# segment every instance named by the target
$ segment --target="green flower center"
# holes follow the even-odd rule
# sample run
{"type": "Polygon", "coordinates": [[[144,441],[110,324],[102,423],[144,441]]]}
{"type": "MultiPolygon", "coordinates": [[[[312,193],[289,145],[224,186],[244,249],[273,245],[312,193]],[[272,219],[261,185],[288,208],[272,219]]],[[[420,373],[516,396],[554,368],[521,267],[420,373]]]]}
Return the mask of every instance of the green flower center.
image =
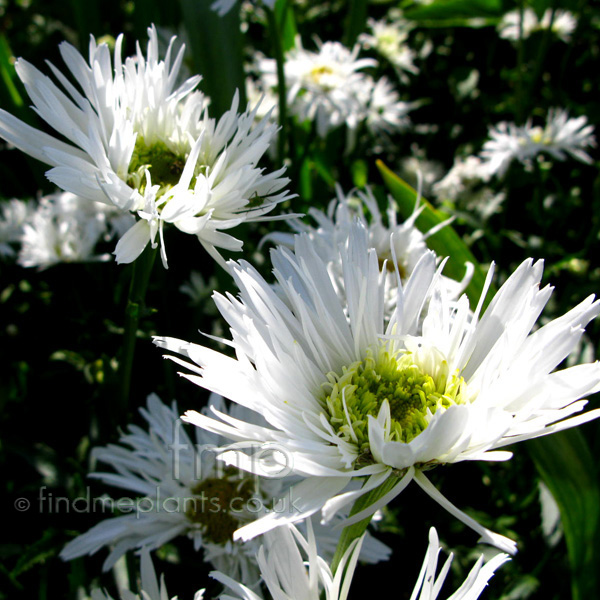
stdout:
{"type": "Polygon", "coordinates": [[[216,544],[223,545],[232,540],[234,532],[240,527],[240,514],[234,516],[236,512],[241,513],[245,504],[249,501],[253,494],[252,482],[249,478],[233,480],[226,477],[222,478],[208,478],[200,482],[192,488],[194,499],[186,504],[186,516],[193,523],[200,526],[204,537],[209,541],[216,544]]]}
{"type": "MultiPolygon", "coordinates": [[[[148,145],[142,135],[138,134],[129,167],[127,182],[143,194],[146,186],[146,170],[149,171],[152,185],[158,185],[160,188],[157,197],[163,194],[179,182],[185,166],[188,155],[186,153],[180,154],[174,152],[164,143],[160,141],[148,145]]],[[[192,181],[201,173],[205,174],[208,168],[199,161],[194,170],[192,181]]]]}
{"type": "Polygon", "coordinates": [[[449,376],[448,364],[443,360],[434,376],[424,372],[414,361],[410,353],[397,356],[384,349],[379,351],[376,357],[368,350],[366,358],[343,368],[341,374],[330,372],[327,376],[329,381],[323,385],[325,392],[323,404],[331,424],[339,437],[357,446],[361,460],[370,457],[370,447],[368,435],[368,415],[377,416],[384,401],[388,400],[391,417],[391,441],[409,443],[428,426],[428,416],[440,409],[445,409],[454,404],[464,403],[466,387],[464,380],[456,375],[449,376]]]}

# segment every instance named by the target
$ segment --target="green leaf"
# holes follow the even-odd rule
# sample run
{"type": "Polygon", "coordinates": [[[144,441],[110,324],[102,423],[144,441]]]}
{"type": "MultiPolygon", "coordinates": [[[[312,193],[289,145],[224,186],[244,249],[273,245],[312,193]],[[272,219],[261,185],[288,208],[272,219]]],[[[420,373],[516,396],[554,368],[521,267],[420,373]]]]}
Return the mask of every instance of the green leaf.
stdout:
{"type": "Polygon", "coordinates": [[[347,47],[352,47],[356,42],[359,35],[366,29],[367,15],[367,0],[350,0],[349,5],[349,10],[346,23],[344,43],[347,47]]]}
{"type": "Polygon", "coordinates": [[[245,108],[245,83],[242,58],[242,38],[238,10],[230,10],[228,14],[221,17],[210,8],[212,2],[195,0],[181,0],[181,8],[196,71],[203,77],[199,87],[211,98],[210,115],[217,118],[230,108],[235,91],[239,90],[241,107],[245,108]]]}
{"type": "Polygon", "coordinates": [[[292,5],[289,0],[277,0],[275,6],[275,14],[281,35],[281,44],[283,52],[285,53],[295,47],[295,39],[298,33],[292,5]]]}
{"type": "Polygon", "coordinates": [[[570,562],[572,577],[572,596],[574,600],[580,600],[600,597],[600,580],[598,568],[600,564],[600,490],[596,473],[596,463],[584,436],[579,430],[571,429],[551,436],[528,441],[527,447],[543,480],[553,495],[559,507],[570,562]]]}
{"type": "Polygon", "coordinates": [[[427,21],[464,19],[477,18],[491,18],[503,15],[503,9],[501,0],[437,0],[431,3],[419,5],[405,11],[405,18],[418,21],[427,21]]]}
{"type": "Polygon", "coordinates": [[[21,109],[24,105],[23,100],[15,84],[16,74],[13,63],[13,56],[5,35],[1,33],[0,38],[0,76],[4,84],[5,89],[12,102],[14,108],[21,109]]]}
{"type": "MultiPolygon", "coordinates": [[[[438,232],[427,238],[427,245],[440,256],[449,257],[444,270],[444,274],[456,280],[462,280],[466,270],[465,263],[469,262],[473,264],[474,270],[473,276],[465,291],[473,308],[477,305],[484,286],[486,274],[466,245],[450,225],[446,225],[438,232]]],[[[377,166],[389,191],[397,203],[400,214],[406,219],[412,214],[418,197],[416,190],[388,169],[381,161],[377,161],[377,166]]],[[[435,208],[425,199],[421,197],[421,202],[425,207],[416,221],[416,225],[421,232],[425,233],[449,218],[449,215],[435,208]]],[[[488,293],[484,307],[485,308],[493,296],[488,293]]],[[[494,292],[493,287],[489,290],[494,292]]]]}

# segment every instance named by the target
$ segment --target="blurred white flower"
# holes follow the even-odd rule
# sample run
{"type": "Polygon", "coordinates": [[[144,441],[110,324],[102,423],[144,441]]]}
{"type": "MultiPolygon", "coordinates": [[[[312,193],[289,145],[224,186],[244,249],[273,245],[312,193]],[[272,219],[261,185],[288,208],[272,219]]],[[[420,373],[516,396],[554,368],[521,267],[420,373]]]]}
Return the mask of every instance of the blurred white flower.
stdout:
{"type": "Polygon", "coordinates": [[[176,87],[184,50],[183,45],[172,62],[173,38],[163,61],[159,59],[156,28],[151,27],[146,58],[138,45],[136,56],[121,60],[122,36],[117,37],[113,65],[108,46],[90,39],[89,65],[75,48],[64,41],[59,48],[70,73],[80,86],[81,92],[51,63],[51,70],[66,92],[22,58],[17,61],[16,69],[38,113],[67,143],[31,127],[4,111],[0,111],[0,136],[25,152],[53,167],[47,174],[49,179],[66,191],[134,213],[140,219],[120,238],[115,251],[118,263],[133,262],[150,242],[154,249],[160,241],[162,262],[167,265],[163,236],[164,223],[172,224],[183,232],[196,235],[208,252],[223,264],[217,248],[240,251],[241,241],[223,232],[242,222],[261,219],[288,195],[280,191],[288,181],[280,176],[284,169],[267,174],[256,166],[276,132],[276,126],[263,121],[257,124],[252,110],[238,114],[239,97],[234,97],[231,108],[217,122],[208,115],[206,98],[194,89],[200,80],[198,75],[176,87]]]}
{"type": "Polygon", "coordinates": [[[415,54],[411,48],[407,45],[408,34],[411,28],[411,23],[403,19],[398,18],[391,21],[383,20],[376,20],[369,17],[367,24],[372,33],[364,33],[359,36],[359,41],[365,49],[373,48],[384,57],[401,73],[403,72],[418,73],[418,69],[414,64],[415,54]]]}
{"type": "Polygon", "coordinates": [[[22,239],[25,224],[31,217],[35,210],[36,202],[12,199],[9,201],[5,201],[0,204],[1,213],[0,216],[0,257],[12,257],[16,254],[14,246],[19,245],[22,239]]]}
{"type": "Polygon", "coordinates": [[[100,261],[110,260],[110,254],[96,255],[95,250],[98,243],[106,236],[110,236],[110,217],[119,211],[101,203],[86,200],[67,192],[61,192],[42,197],[37,209],[24,224],[18,261],[21,266],[45,268],[61,263],[100,261]]]}
{"type": "MultiPolygon", "coordinates": [[[[372,59],[358,59],[359,46],[357,44],[351,51],[338,42],[318,42],[318,52],[307,51],[303,48],[299,37],[297,37],[296,46],[285,57],[285,78],[288,91],[287,97],[291,112],[302,121],[308,120],[315,121],[318,136],[324,137],[330,130],[345,124],[353,130],[364,115],[364,103],[361,101],[365,87],[369,88],[370,80],[359,70],[378,64],[372,59]]],[[[265,58],[258,61],[258,65],[267,86],[274,89],[277,85],[275,60],[265,58]]]]}
{"type": "MultiPolygon", "coordinates": [[[[565,42],[569,42],[572,34],[577,25],[577,21],[573,14],[568,11],[559,9],[553,10],[548,8],[539,20],[533,8],[525,8],[523,12],[522,33],[522,38],[525,39],[535,32],[550,29],[557,37],[565,42]]],[[[501,38],[507,39],[515,41],[519,39],[520,23],[521,18],[519,9],[505,14],[498,25],[498,33],[501,38]]]]}
{"type": "MultiPolygon", "coordinates": [[[[263,580],[272,597],[276,599],[290,598],[296,600],[344,600],[348,597],[362,539],[355,540],[348,548],[334,574],[327,563],[317,552],[314,536],[309,526],[307,537],[303,536],[293,525],[287,525],[265,534],[265,545],[260,548],[257,558],[263,580]]],[[[411,596],[411,600],[436,600],[449,570],[453,555],[449,556],[441,570],[436,576],[438,556],[441,548],[435,528],[430,528],[429,543],[422,568],[411,596]]],[[[496,570],[510,558],[505,554],[498,554],[484,565],[482,554],[471,570],[466,580],[447,600],[476,600],[487,585],[496,570]]],[[[231,589],[235,596],[221,595],[222,600],[261,600],[258,596],[245,586],[217,571],[210,575],[231,589]]]]}
{"type": "Polygon", "coordinates": [[[466,157],[457,157],[450,171],[439,181],[433,185],[433,192],[438,198],[456,200],[461,196],[475,183],[489,181],[491,174],[489,170],[480,157],[474,156],[468,156],[466,157]]]}
{"type": "Polygon", "coordinates": [[[375,140],[383,138],[390,144],[392,140],[391,136],[406,129],[411,124],[407,113],[415,107],[412,103],[401,101],[398,93],[387,78],[382,77],[370,87],[363,90],[368,96],[365,100],[365,125],[375,140]]]}
{"type": "MultiPolygon", "coordinates": [[[[282,524],[298,521],[320,510],[325,521],[366,493],[385,484],[387,491],[380,500],[345,521],[346,525],[364,519],[399,494],[414,479],[423,490],[455,516],[481,535],[482,541],[515,553],[515,543],[486,529],[449,502],[427,479],[424,472],[438,465],[469,460],[507,461],[513,454],[499,449],[520,441],[545,435],[598,418],[600,409],[573,418],[587,403],[581,398],[600,389],[600,364],[592,363],[552,372],[576,345],[587,323],[600,312],[600,304],[590,297],[563,316],[529,334],[552,291],[549,286],[539,290],[543,263],[526,260],[504,283],[480,319],[481,310],[494,271],[490,268],[479,304],[473,314],[466,296],[452,302],[440,282],[434,253],[423,254],[405,285],[398,285],[395,310],[388,319],[385,308],[385,279],[376,250],[369,245],[367,229],[358,222],[352,229],[346,245],[341,248],[345,302],[333,286],[326,261],[317,254],[310,235],[297,235],[294,252],[281,246],[271,252],[277,292],[247,262],[230,263],[240,296],[214,294],[215,302],[230,328],[235,359],[183,340],[156,338],[157,345],[189,359],[174,359],[193,373],[184,375],[193,382],[259,414],[269,425],[256,427],[213,410],[214,417],[187,411],[184,420],[240,443],[277,443],[287,448],[288,464],[303,480],[292,488],[294,501],[285,512],[270,513],[236,531],[235,539],[250,539],[282,524]],[[365,482],[359,490],[346,487],[357,480],[365,482]]],[[[239,467],[257,472],[261,461],[255,457],[239,467]]]]}
{"type": "Polygon", "coordinates": [[[550,109],[545,127],[534,127],[529,120],[523,127],[510,122],[502,122],[491,128],[489,132],[490,139],[486,141],[481,152],[481,157],[484,161],[482,168],[492,174],[503,176],[513,159],[525,164],[529,163],[533,157],[542,152],[548,153],[556,160],[565,161],[568,155],[586,163],[591,163],[592,159],[584,149],[596,146],[592,125],[587,124],[587,116],[570,118],[564,109],[550,109]]]}
{"type": "Polygon", "coordinates": [[[523,9],[523,16],[522,25],[520,25],[521,15],[519,10],[510,11],[503,16],[497,27],[499,36],[502,38],[515,41],[519,39],[520,35],[520,29],[522,26],[522,35],[523,39],[527,39],[538,26],[538,20],[535,11],[530,8],[523,9]]]}
{"type": "Polygon", "coordinates": [[[571,40],[571,35],[577,26],[577,21],[574,15],[568,11],[559,9],[554,10],[554,15],[551,9],[547,9],[544,13],[540,22],[540,29],[550,29],[560,39],[567,43],[571,40]]]}
{"type": "MultiPolygon", "coordinates": [[[[141,579],[140,588],[140,593],[136,594],[127,589],[120,590],[119,595],[121,600],[169,600],[169,595],[162,575],[159,583],[154,567],[147,548],[143,548],[141,552],[140,569],[140,575],[141,579]]],[[[113,600],[113,597],[105,591],[98,589],[94,589],[91,594],[91,600],[113,600]]],[[[204,589],[200,589],[194,595],[194,600],[203,600],[204,589]]],[[[172,600],[177,600],[177,597],[173,597],[172,600]]]]}

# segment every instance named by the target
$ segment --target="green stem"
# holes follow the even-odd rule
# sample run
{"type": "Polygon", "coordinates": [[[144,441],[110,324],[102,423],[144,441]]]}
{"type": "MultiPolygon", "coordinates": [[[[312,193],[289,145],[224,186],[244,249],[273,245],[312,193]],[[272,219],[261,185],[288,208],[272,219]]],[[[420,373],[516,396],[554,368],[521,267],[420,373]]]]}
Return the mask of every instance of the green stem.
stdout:
{"type": "Polygon", "coordinates": [[[525,6],[525,1],[521,0],[519,7],[519,36],[517,44],[517,78],[516,101],[516,120],[518,124],[522,124],[524,117],[523,96],[524,88],[524,84],[523,80],[524,76],[524,52],[523,29],[525,6]]]}
{"type": "Polygon", "coordinates": [[[285,75],[284,67],[285,61],[282,44],[280,28],[273,10],[266,8],[266,12],[268,17],[269,26],[277,68],[278,92],[278,120],[280,128],[278,138],[278,163],[283,164],[285,156],[287,129],[287,105],[285,75]]]}
{"type": "Polygon", "coordinates": [[[140,317],[144,309],[144,301],[153,265],[158,249],[152,249],[149,244],[133,264],[133,272],[125,314],[125,320],[121,360],[119,364],[119,380],[120,384],[119,399],[119,412],[124,413],[128,405],[136,340],[140,317]]]}
{"type": "MultiPolygon", "coordinates": [[[[332,572],[335,573],[343,556],[353,541],[362,536],[371,520],[372,515],[359,522],[344,528],[340,537],[331,565],[332,572]]],[[[349,516],[356,514],[372,505],[390,491],[399,482],[400,477],[393,474],[386,479],[381,485],[360,497],[355,502],[350,512],[349,516]]]]}

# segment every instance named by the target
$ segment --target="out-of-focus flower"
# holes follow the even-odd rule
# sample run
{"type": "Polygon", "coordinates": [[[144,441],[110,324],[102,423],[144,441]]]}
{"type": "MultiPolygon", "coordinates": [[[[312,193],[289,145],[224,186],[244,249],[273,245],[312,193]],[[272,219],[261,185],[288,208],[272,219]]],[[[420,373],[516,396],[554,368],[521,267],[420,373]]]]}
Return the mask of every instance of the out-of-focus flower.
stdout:
{"type": "Polygon", "coordinates": [[[366,49],[373,48],[384,57],[401,73],[405,72],[418,73],[418,69],[414,64],[415,54],[411,48],[407,45],[408,34],[411,28],[411,23],[402,19],[395,19],[391,21],[384,20],[378,21],[369,17],[367,24],[372,33],[364,33],[359,36],[359,41],[366,49]]]}
{"type": "Polygon", "coordinates": [[[474,156],[468,156],[464,158],[459,157],[455,159],[454,165],[442,179],[433,185],[433,192],[437,197],[446,199],[455,200],[461,196],[471,187],[473,183],[485,182],[489,181],[491,175],[487,167],[480,157],[474,156]]]}
{"type": "MultiPolygon", "coordinates": [[[[139,595],[127,590],[120,590],[119,595],[121,600],[169,600],[169,595],[162,575],[159,583],[154,567],[147,548],[143,548],[141,552],[140,571],[141,582],[139,595]]],[[[106,591],[98,589],[92,590],[91,600],[114,600],[106,591]]],[[[204,589],[200,589],[194,595],[194,600],[203,600],[204,589]]],[[[177,600],[177,597],[173,597],[172,600],[177,600]]]]}
{"type": "Polygon", "coordinates": [[[520,25],[521,19],[521,15],[519,10],[510,11],[503,16],[498,25],[498,33],[501,38],[512,40],[518,40],[520,36],[520,30],[522,27],[522,35],[523,39],[527,39],[538,26],[538,20],[535,11],[530,8],[525,8],[523,11],[522,25],[520,25]]]}
{"type": "MultiPolygon", "coordinates": [[[[370,86],[370,80],[359,70],[377,64],[375,60],[366,58],[358,59],[358,53],[360,48],[357,44],[351,51],[338,42],[318,42],[318,51],[314,52],[303,49],[299,36],[294,47],[287,55],[285,62],[285,76],[288,93],[287,97],[291,112],[302,121],[306,120],[315,121],[318,135],[323,137],[332,129],[345,124],[353,130],[364,115],[364,105],[361,101],[365,87],[370,86]]],[[[275,61],[271,59],[262,59],[257,63],[267,86],[273,88],[277,86],[275,61]]]]}
{"type": "MultiPolygon", "coordinates": [[[[358,552],[362,539],[355,540],[346,551],[334,575],[329,566],[318,554],[314,536],[310,528],[305,539],[292,524],[265,534],[265,545],[260,548],[257,558],[263,580],[273,599],[288,598],[307,600],[318,600],[324,596],[328,600],[345,600],[349,593],[358,557],[358,552]]],[[[453,555],[449,556],[441,570],[436,576],[438,556],[441,549],[435,528],[430,528],[429,543],[422,568],[411,596],[411,600],[436,600],[449,570],[453,555]]],[[[482,554],[461,586],[447,600],[476,600],[487,585],[496,570],[510,558],[505,554],[498,554],[485,564],[482,554]]],[[[230,588],[236,597],[221,595],[224,600],[261,600],[256,594],[243,585],[221,573],[213,572],[211,576],[230,588]]]]}
{"type": "Polygon", "coordinates": [[[86,200],[68,192],[60,192],[42,198],[37,209],[23,225],[18,262],[22,267],[37,267],[44,268],[61,263],[99,261],[103,261],[111,259],[109,254],[96,255],[95,250],[98,243],[105,237],[111,237],[111,217],[122,217],[119,210],[101,203],[86,200]]]}
{"type": "MultiPolygon", "coordinates": [[[[578,425],[600,416],[600,409],[574,417],[587,403],[581,398],[600,389],[600,364],[592,363],[552,372],[576,345],[587,323],[600,313],[600,302],[590,297],[563,316],[529,334],[553,290],[540,287],[543,263],[526,260],[504,283],[480,319],[481,310],[494,270],[490,269],[480,301],[472,314],[466,295],[452,302],[441,284],[434,254],[424,254],[404,286],[398,285],[395,311],[387,318],[385,307],[385,279],[376,250],[370,247],[366,228],[357,222],[340,252],[343,269],[344,301],[332,283],[327,264],[315,250],[313,240],[306,234],[297,235],[294,252],[281,246],[271,252],[277,286],[274,290],[247,262],[230,263],[240,296],[214,296],[217,306],[230,327],[235,358],[178,339],[157,337],[156,344],[189,360],[175,359],[194,374],[185,375],[193,382],[258,413],[269,425],[256,427],[213,411],[214,416],[186,412],[185,420],[240,443],[273,442],[286,447],[294,473],[305,479],[291,489],[297,502],[286,512],[266,515],[236,531],[235,538],[250,539],[273,528],[321,511],[325,521],[366,493],[384,484],[388,490],[379,501],[346,520],[347,525],[365,518],[395,497],[414,479],[426,493],[479,534],[482,540],[514,553],[514,542],[489,531],[449,502],[429,481],[424,472],[438,465],[469,460],[507,461],[513,455],[500,448],[578,425]],[[346,488],[357,480],[365,482],[359,490],[346,488]]],[[[261,462],[249,461],[240,467],[255,472],[261,462]]]]}
{"type": "Polygon", "coordinates": [[[89,63],[68,43],[61,44],[60,50],[69,72],[80,86],[81,92],[54,65],[49,67],[66,92],[22,58],[17,61],[16,69],[38,113],[67,143],[33,128],[4,111],[0,111],[0,135],[18,148],[53,167],[46,176],[61,188],[87,199],[106,203],[136,214],[139,220],[120,238],[115,251],[118,263],[134,262],[149,242],[155,249],[159,236],[163,265],[167,264],[163,238],[164,223],[172,224],[183,232],[195,235],[214,258],[223,263],[217,248],[240,251],[241,241],[223,232],[245,221],[260,220],[289,194],[281,191],[288,181],[280,177],[284,169],[266,174],[257,165],[275,133],[276,126],[265,121],[255,124],[255,113],[249,109],[238,115],[238,96],[234,97],[231,108],[218,122],[208,116],[206,97],[194,90],[201,77],[195,76],[176,87],[184,50],[183,46],[172,61],[173,39],[163,60],[159,60],[157,32],[151,27],[146,57],[138,46],[136,55],[121,62],[122,35],[117,38],[113,64],[107,44],[97,45],[93,36],[90,42],[89,63]]]}
{"type": "Polygon", "coordinates": [[[374,139],[379,140],[380,146],[382,138],[386,140],[388,146],[393,144],[392,137],[393,135],[406,129],[411,124],[407,113],[414,108],[414,104],[400,100],[399,95],[388,79],[382,77],[369,89],[363,91],[369,95],[365,100],[366,112],[364,121],[368,130],[374,139]]]}
{"type": "Polygon", "coordinates": [[[481,155],[484,161],[482,168],[492,174],[503,175],[514,158],[523,164],[528,164],[531,159],[541,152],[549,153],[556,160],[565,161],[568,155],[586,163],[591,163],[592,159],[584,149],[597,146],[593,133],[594,129],[592,125],[587,124],[587,116],[569,118],[568,113],[562,109],[551,109],[548,114],[547,121],[545,127],[532,126],[530,120],[523,126],[518,126],[514,123],[508,122],[502,122],[491,128],[489,133],[490,139],[484,143],[481,155]]]}
{"type": "Polygon", "coordinates": [[[28,221],[35,210],[35,202],[14,199],[0,204],[1,209],[0,222],[0,257],[13,257],[16,253],[14,246],[19,245],[21,242],[24,230],[24,225],[28,221]]]}
{"type": "MultiPolygon", "coordinates": [[[[553,10],[548,8],[539,20],[534,10],[530,8],[525,8],[523,12],[522,31],[522,38],[525,39],[535,32],[550,29],[557,37],[565,42],[569,42],[572,34],[577,25],[577,21],[573,14],[568,11],[559,9],[553,10]]],[[[498,25],[498,32],[500,37],[511,40],[518,40],[520,36],[520,24],[521,18],[519,9],[505,14],[498,25]]]]}

